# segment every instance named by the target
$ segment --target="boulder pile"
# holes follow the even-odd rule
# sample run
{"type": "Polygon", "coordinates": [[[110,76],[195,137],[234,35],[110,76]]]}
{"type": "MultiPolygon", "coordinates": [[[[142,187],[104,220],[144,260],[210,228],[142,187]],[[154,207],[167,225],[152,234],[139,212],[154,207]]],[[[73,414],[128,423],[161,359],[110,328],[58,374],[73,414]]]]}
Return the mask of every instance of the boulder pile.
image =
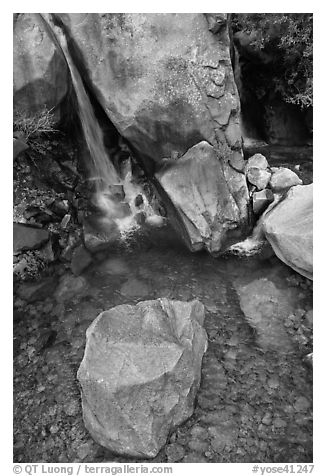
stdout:
{"type": "Polygon", "coordinates": [[[312,279],[313,267],[313,184],[307,185],[302,185],[302,181],[294,171],[284,167],[270,167],[265,157],[261,154],[256,154],[249,158],[245,167],[245,171],[252,200],[252,209],[257,218],[260,216],[259,227],[272,247],[275,253],[282,261],[307,278],[312,279]]]}

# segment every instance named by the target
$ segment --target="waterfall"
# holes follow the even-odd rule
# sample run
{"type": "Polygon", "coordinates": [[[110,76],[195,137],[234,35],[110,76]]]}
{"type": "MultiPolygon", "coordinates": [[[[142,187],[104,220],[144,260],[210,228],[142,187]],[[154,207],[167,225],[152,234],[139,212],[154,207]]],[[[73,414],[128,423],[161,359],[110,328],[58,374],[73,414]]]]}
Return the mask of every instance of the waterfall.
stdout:
{"type": "Polygon", "coordinates": [[[94,181],[95,191],[94,200],[97,207],[102,211],[103,215],[101,222],[108,225],[114,221],[117,225],[122,236],[125,237],[139,227],[136,218],[137,213],[142,212],[150,222],[156,215],[139,185],[133,183],[130,162],[125,169],[125,173],[120,177],[109,158],[104,145],[102,130],[94,113],[93,108],[78,70],[74,63],[70,54],[65,34],[60,27],[54,24],[51,14],[37,14],[48,34],[65,57],[71,76],[72,83],[77,97],[78,110],[83,132],[90,155],[90,180],[94,181]],[[112,195],[112,191],[117,185],[122,187],[125,195],[124,202],[119,201],[112,195]],[[135,197],[141,194],[143,198],[143,204],[140,209],[135,206],[135,197]],[[128,207],[122,207],[128,203],[128,207]]]}

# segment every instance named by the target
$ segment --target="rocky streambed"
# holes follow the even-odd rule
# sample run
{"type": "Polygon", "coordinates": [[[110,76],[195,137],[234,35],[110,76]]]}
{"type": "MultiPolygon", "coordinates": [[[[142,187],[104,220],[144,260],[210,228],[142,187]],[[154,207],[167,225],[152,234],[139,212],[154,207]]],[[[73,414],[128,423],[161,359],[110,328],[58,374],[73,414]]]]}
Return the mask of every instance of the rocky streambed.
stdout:
{"type": "Polygon", "coordinates": [[[100,312],[117,305],[162,297],[186,301],[198,298],[205,306],[205,327],[208,337],[208,349],[203,358],[201,383],[193,416],[171,434],[165,447],[152,462],[312,462],[312,368],[304,359],[312,349],[312,282],[294,272],[274,256],[264,259],[264,255],[248,258],[229,255],[215,259],[205,253],[191,254],[168,225],[160,229],[146,229],[129,240],[97,255],[97,260],[81,275],[76,277],[62,263],[54,266],[50,276],[35,283],[23,283],[18,287],[14,307],[14,462],[80,462],[129,461],[126,457],[116,456],[93,441],[83,423],[79,387],[76,374],[84,353],[86,329],[100,312]]]}

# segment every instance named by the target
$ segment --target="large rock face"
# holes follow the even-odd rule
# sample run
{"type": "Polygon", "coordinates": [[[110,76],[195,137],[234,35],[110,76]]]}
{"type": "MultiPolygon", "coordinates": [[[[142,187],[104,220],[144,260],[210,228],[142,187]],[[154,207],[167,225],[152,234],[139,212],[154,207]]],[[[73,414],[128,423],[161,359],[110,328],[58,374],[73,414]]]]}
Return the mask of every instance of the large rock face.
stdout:
{"type": "MultiPolygon", "coordinates": [[[[30,115],[38,112],[44,108],[44,106],[48,109],[56,108],[61,102],[67,93],[68,87],[68,73],[65,60],[38,19],[38,14],[21,13],[14,16],[14,39],[13,43],[14,47],[13,75],[14,89],[14,111],[21,110],[25,111],[30,115]]],[[[56,117],[59,118],[59,112],[57,111],[56,117]]]]}
{"type": "MultiPolygon", "coordinates": [[[[230,166],[241,158],[241,135],[239,123],[239,97],[235,86],[229,50],[229,37],[225,14],[82,14],[59,14],[70,41],[70,49],[78,60],[84,76],[106,113],[123,137],[128,140],[135,153],[150,173],[159,172],[160,182],[164,182],[160,169],[163,159],[173,159],[177,165],[182,156],[195,145],[205,140],[214,147],[217,167],[212,159],[207,162],[205,150],[201,157],[201,148],[197,149],[197,162],[203,160],[208,168],[205,172],[205,176],[211,175],[217,179],[208,181],[213,188],[207,192],[216,197],[214,217],[218,210],[223,210],[220,220],[222,224],[224,241],[228,238],[228,230],[243,227],[247,221],[247,204],[249,199],[244,175],[230,166]],[[221,145],[233,149],[229,155],[217,153],[221,145]],[[229,220],[228,215],[230,208],[228,201],[230,196],[233,209],[229,220]]],[[[172,202],[188,201],[188,194],[193,182],[191,161],[183,161],[182,169],[189,181],[182,194],[179,188],[178,198],[173,197],[172,202]]],[[[207,232],[201,240],[201,247],[217,250],[223,241],[215,230],[210,230],[211,239],[207,239],[207,232]],[[216,241],[207,245],[212,239],[216,241]]],[[[183,227],[180,214],[173,211],[174,221],[183,227]]],[[[195,235],[202,237],[202,229],[197,229],[195,235]]],[[[207,188],[207,184],[200,184],[201,189],[207,188]]],[[[187,237],[188,244],[192,242],[192,237],[187,237]]],[[[200,207],[207,202],[212,203],[209,197],[200,207]]],[[[211,215],[211,209],[206,214],[211,215]]],[[[198,240],[195,248],[199,247],[198,240]]],[[[179,173],[178,166],[175,173],[179,173]]]]}
{"type": "Polygon", "coordinates": [[[276,255],[284,262],[298,272],[309,279],[313,279],[313,184],[308,185],[298,185],[291,188],[287,194],[285,199],[269,212],[266,215],[263,220],[263,229],[266,237],[272,246],[276,255]]]}
{"type": "Polygon", "coordinates": [[[207,336],[202,326],[204,318],[204,306],[198,301],[184,302],[160,299],[141,302],[136,305],[121,305],[101,313],[87,330],[87,342],[83,360],[78,371],[78,378],[82,387],[82,401],[84,422],[92,437],[100,444],[117,453],[137,457],[155,457],[165,443],[170,431],[192,415],[194,404],[194,399],[200,383],[202,357],[207,347],[207,336]]]}

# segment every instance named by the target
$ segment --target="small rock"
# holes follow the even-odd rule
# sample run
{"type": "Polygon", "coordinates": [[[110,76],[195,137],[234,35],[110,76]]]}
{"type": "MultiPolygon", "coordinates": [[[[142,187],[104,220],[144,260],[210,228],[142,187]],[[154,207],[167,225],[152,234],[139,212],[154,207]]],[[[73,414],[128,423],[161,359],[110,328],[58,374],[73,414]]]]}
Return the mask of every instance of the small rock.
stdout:
{"type": "Polygon", "coordinates": [[[113,197],[119,200],[124,200],[125,196],[125,192],[122,184],[113,184],[108,187],[110,192],[113,197]]]}
{"type": "Polygon", "coordinates": [[[287,426],[287,425],[286,421],[283,420],[279,417],[278,417],[273,420],[273,424],[275,428],[283,428],[287,426]]]}
{"type": "Polygon", "coordinates": [[[198,439],[190,440],[188,446],[191,450],[203,453],[208,450],[208,446],[209,446],[207,442],[198,439]]]}
{"type": "Polygon", "coordinates": [[[184,447],[176,443],[173,444],[170,444],[166,446],[165,450],[168,460],[168,462],[177,462],[181,460],[184,457],[185,453],[184,447]]]}
{"type": "Polygon", "coordinates": [[[266,170],[269,166],[267,159],[262,154],[259,153],[255,154],[248,159],[245,169],[246,174],[248,170],[253,167],[256,168],[258,168],[262,170],[266,170]]]}
{"type": "Polygon", "coordinates": [[[275,389],[279,387],[279,379],[275,376],[274,376],[269,379],[268,378],[267,384],[270,388],[275,389]]]}
{"type": "Polygon", "coordinates": [[[85,247],[81,244],[74,249],[72,253],[71,269],[74,275],[78,276],[89,266],[92,261],[92,255],[87,251],[85,247]]]}
{"type": "Polygon", "coordinates": [[[87,282],[86,279],[80,276],[79,277],[75,277],[71,275],[64,275],[60,282],[58,287],[55,292],[55,297],[58,302],[63,302],[68,300],[75,296],[84,292],[87,286],[87,282]]]}
{"type": "Polygon", "coordinates": [[[62,229],[66,229],[71,219],[71,215],[70,214],[66,214],[63,218],[60,224],[60,225],[62,229]]]}
{"type": "Polygon", "coordinates": [[[262,421],[261,419],[262,424],[266,425],[270,425],[272,421],[272,417],[271,413],[267,412],[262,419],[262,421]]]}
{"type": "Polygon", "coordinates": [[[143,204],[144,200],[143,202],[143,196],[140,194],[136,196],[135,199],[135,206],[138,207],[143,204]]]}
{"type": "Polygon", "coordinates": [[[310,402],[306,397],[302,396],[298,398],[297,398],[294,404],[294,407],[297,412],[304,412],[310,408],[311,407],[311,403],[310,402]]]}
{"type": "Polygon", "coordinates": [[[78,447],[77,453],[78,457],[82,460],[87,457],[92,450],[93,445],[94,445],[93,441],[89,441],[78,447]]]}
{"type": "Polygon", "coordinates": [[[287,168],[281,167],[279,168],[273,168],[272,171],[273,172],[270,180],[269,185],[273,192],[282,192],[287,190],[293,186],[302,185],[302,180],[298,177],[296,173],[287,168]]]}
{"type": "Polygon", "coordinates": [[[80,407],[78,401],[74,399],[72,399],[63,405],[63,409],[65,413],[69,416],[75,416],[79,413],[80,409],[80,407]]]}

